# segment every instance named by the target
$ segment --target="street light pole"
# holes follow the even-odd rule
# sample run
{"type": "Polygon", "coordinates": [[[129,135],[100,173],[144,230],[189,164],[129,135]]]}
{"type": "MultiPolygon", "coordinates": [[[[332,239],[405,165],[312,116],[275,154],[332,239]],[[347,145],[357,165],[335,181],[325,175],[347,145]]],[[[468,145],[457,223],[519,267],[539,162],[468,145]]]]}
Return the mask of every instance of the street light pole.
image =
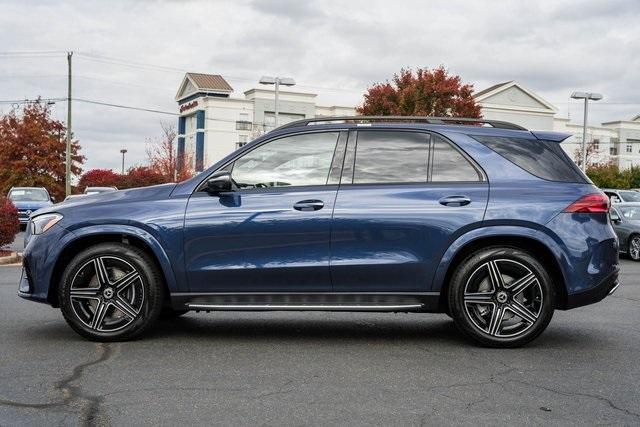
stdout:
{"type": "Polygon", "coordinates": [[[586,172],[587,154],[587,144],[586,140],[587,136],[588,118],[588,101],[590,100],[597,101],[602,99],[603,97],[600,93],[580,92],[574,92],[571,94],[571,98],[576,99],[583,99],[584,101],[583,133],[582,140],[581,149],[582,153],[581,160],[581,168],[583,172],[586,172]]]}
{"type": "Polygon", "coordinates": [[[275,85],[274,109],[275,119],[274,118],[275,127],[278,127],[279,121],[279,91],[280,85],[289,86],[293,86],[296,84],[294,80],[295,79],[283,77],[276,77],[262,76],[259,81],[260,84],[271,85],[271,84],[275,85]]]}
{"type": "Polygon", "coordinates": [[[65,192],[68,197],[71,193],[71,152],[72,130],[72,58],[73,52],[69,51],[67,54],[68,70],[68,86],[67,109],[67,123],[65,167],[65,192]]]}
{"type": "Polygon", "coordinates": [[[121,148],[120,153],[122,153],[122,165],[121,174],[124,175],[125,171],[125,152],[126,154],[128,150],[126,149],[122,149],[121,148]]]}

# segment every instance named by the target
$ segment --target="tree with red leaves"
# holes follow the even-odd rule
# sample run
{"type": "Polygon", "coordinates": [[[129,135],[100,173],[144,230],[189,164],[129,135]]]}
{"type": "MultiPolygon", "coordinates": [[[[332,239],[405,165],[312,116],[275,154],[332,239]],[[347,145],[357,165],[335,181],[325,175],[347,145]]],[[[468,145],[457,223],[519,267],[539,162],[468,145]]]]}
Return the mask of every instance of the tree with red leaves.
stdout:
{"type": "MultiPolygon", "coordinates": [[[[18,186],[41,186],[47,188],[50,194],[60,200],[65,196],[65,170],[66,128],[63,123],[52,118],[50,108],[47,104],[39,100],[32,103],[25,104],[21,111],[14,109],[9,113],[0,118],[0,194],[6,194],[11,187],[18,186]]],[[[72,166],[71,170],[72,174],[77,175],[81,172],[81,166],[85,157],[79,154],[80,146],[77,140],[72,142],[72,166]]]]}
{"type": "Polygon", "coordinates": [[[193,171],[191,166],[193,158],[186,152],[182,157],[178,159],[176,147],[176,139],[177,133],[174,126],[165,122],[161,122],[162,136],[156,139],[147,139],[147,154],[149,161],[149,168],[163,176],[166,182],[180,182],[193,176],[193,171]]]}
{"type": "Polygon", "coordinates": [[[119,187],[119,181],[121,180],[121,176],[110,169],[92,169],[82,175],[78,183],[77,188],[82,192],[88,187],[119,187]]]}
{"type": "Polygon", "coordinates": [[[10,200],[4,197],[0,197],[0,247],[9,244],[14,241],[15,237],[19,230],[18,211],[10,200]]]}
{"type": "Polygon", "coordinates": [[[172,181],[166,179],[163,175],[153,168],[146,166],[137,166],[129,169],[125,175],[121,175],[118,184],[118,188],[123,189],[130,188],[143,187],[171,182],[172,181]]]}
{"type": "Polygon", "coordinates": [[[364,115],[424,116],[439,116],[481,118],[481,109],[472,96],[474,88],[472,84],[463,84],[461,78],[456,75],[450,75],[445,67],[441,66],[432,70],[425,68],[418,68],[415,73],[410,69],[401,69],[398,74],[394,74],[392,82],[378,83],[369,88],[365,94],[363,104],[356,109],[359,114],[364,115]]]}

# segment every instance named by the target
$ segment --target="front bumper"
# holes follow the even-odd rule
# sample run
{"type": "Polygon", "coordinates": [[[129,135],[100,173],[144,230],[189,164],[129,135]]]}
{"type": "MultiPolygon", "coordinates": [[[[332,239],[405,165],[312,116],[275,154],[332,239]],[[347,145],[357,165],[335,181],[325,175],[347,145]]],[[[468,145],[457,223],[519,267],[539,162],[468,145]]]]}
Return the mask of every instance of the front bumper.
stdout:
{"type": "Polygon", "coordinates": [[[21,278],[18,287],[18,295],[23,298],[39,302],[50,303],[49,298],[50,285],[55,264],[59,254],[71,234],[67,230],[56,224],[49,230],[45,233],[40,235],[27,235],[28,242],[23,253],[23,269],[21,278]]]}
{"type": "Polygon", "coordinates": [[[620,267],[616,265],[613,272],[597,285],[585,291],[573,294],[569,294],[567,297],[567,303],[564,309],[570,309],[595,303],[600,301],[617,290],[620,284],[619,281],[619,273],[620,267]]]}

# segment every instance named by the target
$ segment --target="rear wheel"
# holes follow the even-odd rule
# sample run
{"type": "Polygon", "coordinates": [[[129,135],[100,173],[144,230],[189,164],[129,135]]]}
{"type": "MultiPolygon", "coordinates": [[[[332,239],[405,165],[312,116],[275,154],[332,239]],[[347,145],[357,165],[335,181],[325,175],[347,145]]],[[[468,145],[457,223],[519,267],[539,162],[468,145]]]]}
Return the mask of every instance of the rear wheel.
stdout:
{"type": "Polygon", "coordinates": [[[634,235],[630,237],[628,244],[628,251],[627,251],[630,258],[635,261],[640,261],[640,235],[634,235]]]}
{"type": "Polygon", "coordinates": [[[162,279],[157,267],[147,254],[137,248],[119,243],[105,243],[88,248],[76,256],[65,269],[59,289],[59,298],[61,310],[66,320],[75,331],[86,338],[97,341],[119,341],[131,339],[141,334],[151,326],[160,315],[164,293],[162,279]]]}
{"type": "Polygon", "coordinates": [[[449,293],[449,308],[456,324],[463,333],[481,344],[493,347],[516,347],[528,343],[544,331],[552,317],[555,305],[555,295],[552,281],[544,267],[531,254],[515,248],[498,247],[481,250],[473,254],[460,264],[453,275],[449,293]]]}

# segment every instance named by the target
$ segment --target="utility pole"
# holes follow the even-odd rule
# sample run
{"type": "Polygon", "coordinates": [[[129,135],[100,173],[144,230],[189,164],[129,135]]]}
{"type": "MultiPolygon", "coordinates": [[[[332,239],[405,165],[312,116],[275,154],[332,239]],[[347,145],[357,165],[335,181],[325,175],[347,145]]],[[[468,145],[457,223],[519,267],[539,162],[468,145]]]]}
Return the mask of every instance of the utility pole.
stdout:
{"type": "Polygon", "coordinates": [[[67,108],[67,123],[66,146],[66,162],[65,185],[66,196],[71,195],[71,152],[72,130],[72,58],[73,52],[71,51],[67,52],[68,71],[68,95],[67,99],[68,103],[67,108]]]}

